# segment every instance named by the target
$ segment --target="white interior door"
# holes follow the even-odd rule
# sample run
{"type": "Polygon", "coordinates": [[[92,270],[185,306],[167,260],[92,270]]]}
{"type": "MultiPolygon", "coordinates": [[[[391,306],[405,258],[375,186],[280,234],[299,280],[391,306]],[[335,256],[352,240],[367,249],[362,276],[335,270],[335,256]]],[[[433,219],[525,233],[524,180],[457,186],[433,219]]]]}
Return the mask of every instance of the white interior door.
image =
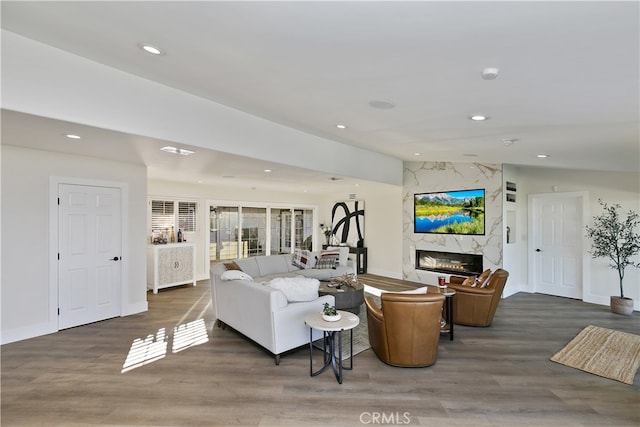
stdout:
{"type": "Polygon", "coordinates": [[[58,241],[59,257],[58,280],[58,297],[59,309],[58,328],[62,329],[89,323],[121,315],[121,239],[121,198],[120,189],[115,188],[68,184],[59,184],[58,189],[59,200],[58,217],[59,236],[58,241]]]}
{"type": "Polygon", "coordinates": [[[583,195],[575,193],[559,193],[547,195],[531,195],[532,217],[532,224],[530,261],[532,266],[533,278],[533,284],[535,292],[577,299],[583,299],[583,239],[585,226],[583,216],[583,195]]]}

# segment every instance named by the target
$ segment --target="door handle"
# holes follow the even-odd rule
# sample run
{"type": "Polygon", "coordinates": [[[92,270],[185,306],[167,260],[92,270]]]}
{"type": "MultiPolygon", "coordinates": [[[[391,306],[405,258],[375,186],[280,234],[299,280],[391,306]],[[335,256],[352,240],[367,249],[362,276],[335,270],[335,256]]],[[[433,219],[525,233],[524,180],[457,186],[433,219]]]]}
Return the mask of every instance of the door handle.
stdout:
{"type": "Polygon", "coordinates": [[[111,259],[109,260],[113,261],[117,261],[121,259],[122,258],[120,258],[116,256],[111,259]]]}
{"type": "Polygon", "coordinates": [[[542,252],[542,250],[538,248],[537,250],[536,248],[536,252],[542,252]]]}

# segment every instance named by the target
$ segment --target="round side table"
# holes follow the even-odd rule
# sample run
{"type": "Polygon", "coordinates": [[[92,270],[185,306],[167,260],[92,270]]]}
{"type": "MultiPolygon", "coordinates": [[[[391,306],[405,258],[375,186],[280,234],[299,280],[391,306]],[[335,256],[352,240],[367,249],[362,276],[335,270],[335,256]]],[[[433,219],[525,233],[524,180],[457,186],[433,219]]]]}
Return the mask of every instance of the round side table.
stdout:
{"type": "Polygon", "coordinates": [[[325,321],[322,317],[322,313],[320,312],[310,314],[305,317],[305,323],[310,329],[309,353],[310,359],[310,376],[317,376],[331,366],[338,382],[342,385],[343,375],[343,370],[353,370],[353,330],[359,323],[359,317],[352,313],[338,310],[341,315],[341,319],[333,322],[325,321]],[[313,329],[319,330],[323,331],[323,339],[322,348],[324,365],[318,370],[313,372],[313,329]],[[350,330],[350,367],[343,367],[342,352],[342,332],[346,330],[350,330]],[[336,344],[336,334],[338,339],[336,344]]]}

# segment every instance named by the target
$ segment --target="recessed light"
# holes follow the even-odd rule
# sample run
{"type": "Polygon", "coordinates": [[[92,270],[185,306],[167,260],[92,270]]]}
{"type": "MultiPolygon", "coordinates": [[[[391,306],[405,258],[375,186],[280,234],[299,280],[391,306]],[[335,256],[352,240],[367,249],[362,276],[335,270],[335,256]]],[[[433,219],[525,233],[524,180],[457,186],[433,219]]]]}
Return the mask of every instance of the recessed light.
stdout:
{"type": "Polygon", "coordinates": [[[463,156],[468,157],[478,157],[478,155],[477,154],[467,153],[468,154],[463,154],[463,156]]]}
{"type": "Polygon", "coordinates": [[[66,134],[65,136],[70,139],[80,139],[82,138],[78,135],[74,134],[66,134]]]}
{"type": "Polygon", "coordinates": [[[481,115],[474,115],[470,117],[471,120],[476,121],[484,121],[489,119],[489,117],[481,115]]]}
{"type": "Polygon", "coordinates": [[[378,100],[374,100],[369,102],[369,104],[372,108],[381,109],[391,109],[395,108],[395,105],[389,102],[385,101],[378,100]]]}
{"type": "Polygon", "coordinates": [[[347,127],[346,125],[342,124],[338,124],[337,123],[336,128],[341,129],[346,129],[347,127]]]}
{"type": "Polygon", "coordinates": [[[418,152],[414,152],[413,155],[415,156],[419,156],[422,154],[418,152]]]}
{"type": "Polygon", "coordinates": [[[546,154],[538,154],[537,157],[540,158],[547,158],[550,156],[546,154]]]}
{"type": "Polygon", "coordinates": [[[161,151],[169,152],[169,153],[182,155],[186,156],[194,153],[194,151],[178,148],[170,146],[166,146],[161,148],[161,151]]]}
{"type": "Polygon", "coordinates": [[[264,172],[269,173],[273,172],[272,171],[271,169],[264,169],[264,172]]]}
{"type": "Polygon", "coordinates": [[[492,80],[496,78],[497,78],[499,72],[498,68],[486,68],[482,70],[482,78],[485,80],[492,80]]]}
{"type": "Polygon", "coordinates": [[[157,47],[147,43],[142,43],[138,44],[139,48],[148,53],[154,55],[161,56],[165,54],[163,50],[157,47]]]}
{"type": "Polygon", "coordinates": [[[515,138],[510,138],[512,139],[502,139],[503,142],[505,146],[509,146],[513,144],[519,140],[515,138]]]}

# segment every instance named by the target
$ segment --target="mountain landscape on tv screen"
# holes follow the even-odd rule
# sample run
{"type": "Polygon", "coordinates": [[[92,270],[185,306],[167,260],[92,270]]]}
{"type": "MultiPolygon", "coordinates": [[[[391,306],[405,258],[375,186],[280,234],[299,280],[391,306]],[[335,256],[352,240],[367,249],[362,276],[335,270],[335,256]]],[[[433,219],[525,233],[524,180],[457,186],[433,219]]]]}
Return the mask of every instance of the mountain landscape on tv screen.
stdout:
{"type": "Polygon", "coordinates": [[[414,194],[414,213],[415,217],[414,228],[415,233],[462,234],[473,235],[484,235],[484,225],[485,203],[484,190],[465,190],[445,192],[424,193],[414,194]]]}

